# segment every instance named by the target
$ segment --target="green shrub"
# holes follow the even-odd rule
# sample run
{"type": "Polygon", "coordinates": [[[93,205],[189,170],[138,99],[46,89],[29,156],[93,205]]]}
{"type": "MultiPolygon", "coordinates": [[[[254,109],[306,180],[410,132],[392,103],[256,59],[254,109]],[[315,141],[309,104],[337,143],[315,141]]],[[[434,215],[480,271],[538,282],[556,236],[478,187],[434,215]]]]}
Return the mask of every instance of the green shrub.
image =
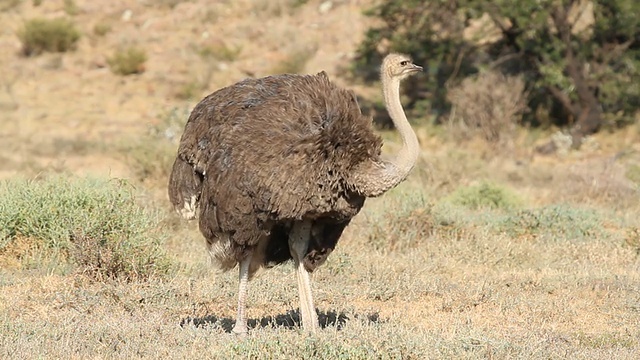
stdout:
{"type": "Polygon", "coordinates": [[[73,23],[63,18],[51,19],[53,20],[37,18],[26,22],[23,28],[17,33],[22,43],[22,51],[24,55],[29,56],[39,55],[43,52],[65,52],[74,49],[80,37],[80,33],[75,27],[73,23]]]}
{"type": "Polygon", "coordinates": [[[369,81],[378,79],[378,68],[384,55],[389,52],[403,52],[413,55],[417,63],[425,66],[430,76],[414,77],[405,82],[408,112],[414,119],[428,119],[434,112],[439,115],[439,121],[447,119],[451,104],[447,100],[447,90],[467,77],[484,70],[497,71],[509,76],[520,75],[525,83],[527,111],[522,114],[521,122],[535,126],[547,127],[552,125],[569,127],[573,146],[580,146],[583,137],[606,127],[612,128],[634,124],[640,100],[640,87],[637,80],[640,76],[640,24],[637,20],[640,2],[633,0],[564,0],[525,0],[517,2],[509,0],[480,1],[418,0],[382,0],[367,13],[376,18],[357,50],[353,70],[354,75],[369,81]]]}
{"type": "Polygon", "coordinates": [[[105,22],[101,22],[96,24],[95,24],[93,28],[93,33],[96,35],[101,37],[104,36],[112,30],[112,29],[111,25],[105,22]]]}
{"type": "Polygon", "coordinates": [[[147,59],[146,53],[144,50],[134,46],[130,46],[124,50],[117,50],[112,56],[107,59],[107,61],[113,73],[120,75],[139,74],[145,71],[145,63],[147,59]]]}
{"type": "Polygon", "coordinates": [[[473,209],[485,208],[498,209],[510,209],[515,207],[522,202],[517,195],[507,189],[497,185],[486,182],[482,182],[481,184],[467,187],[461,187],[454,191],[447,199],[451,203],[473,209]]]}
{"type": "Polygon", "coordinates": [[[64,10],[67,15],[74,16],[79,14],[80,10],[78,6],[75,2],[74,0],[64,0],[64,10]]]}
{"type": "Polygon", "coordinates": [[[225,43],[221,41],[204,46],[198,50],[199,55],[204,59],[208,59],[212,58],[218,60],[227,62],[231,62],[236,61],[238,57],[242,50],[242,46],[230,46],[225,43]]]}
{"type": "Polygon", "coordinates": [[[0,256],[11,248],[14,241],[30,241],[41,253],[42,258],[53,257],[61,261],[68,261],[80,271],[95,279],[116,278],[128,280],[146,279],[152,276],[165,274],[169,271],[170,263],[161,246],[162,236],[158,227],[158,216],[137,205],[131,187],[122,181],[112,180],[66,178],[62,176],[30,181],[19,179],[0,182],[0,256]]]}
{"type": "Polygon", "coordinates": [[[499,231],[504,232],[512,236],[524,236],[545,237],[560,240],[577,240],[591,238],[600,238],[606,235],[602,228],[602,223],[598,214],[594,211],[582,209],[564,205],[553,205],[540,208],[522,210],[506,216],[497,222],[497,227],[499,231]]]}

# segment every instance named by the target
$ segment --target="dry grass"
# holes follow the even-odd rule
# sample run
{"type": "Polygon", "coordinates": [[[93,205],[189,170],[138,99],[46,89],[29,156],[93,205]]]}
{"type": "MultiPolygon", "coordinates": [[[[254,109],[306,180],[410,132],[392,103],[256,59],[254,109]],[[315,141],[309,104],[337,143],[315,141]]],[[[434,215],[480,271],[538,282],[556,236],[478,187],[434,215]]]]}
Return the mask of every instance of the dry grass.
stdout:
{"type": "MultiPolygon", "coordinates": [[[[202,240],[193,223],[185,223],[171,215],[166,217],[165,228],[172,234],[166,246],[183,265],[171,279],[128,283],[116,281],[90,282],[78,276],[3,270],[0,298],[1,357],[17,358],[48,357],[80,358],[93,357],[175,358],[211,356],[215,358],[289,359],[310,358],[330,359],[519,358],[634,359],[640,354],[638,249],[639,207],[627,207],[625,215],[608,209],[606,197],[596,207],[568,203],[531,206],[527,202],[506,206],[474,206],[438,190],[417,176],[381,198],[369,200],[324,267],[314,273],[314,292],[323,330],[314,338],[303,334],[300,329],[293,270],[290,264],[263,272],[250,284],[249,315],[252,329],[247,340],[238,339],[229,333],[235,316],[236,273],[217,274],[209,270],[202,240]]],[[[495,198],[497,193],[479,191],[465,196],[495,198]]]]}

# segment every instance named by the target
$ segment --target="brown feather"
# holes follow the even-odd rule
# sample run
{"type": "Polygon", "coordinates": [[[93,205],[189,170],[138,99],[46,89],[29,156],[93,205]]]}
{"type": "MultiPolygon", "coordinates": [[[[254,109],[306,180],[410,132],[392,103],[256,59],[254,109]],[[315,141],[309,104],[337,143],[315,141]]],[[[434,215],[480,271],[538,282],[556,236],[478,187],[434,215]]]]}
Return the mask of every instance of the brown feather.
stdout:
{"type": "Polygon", "coordinates": [[[292,221],[310,219],[314,221],[309,248],[304,265],[310,271],[322,264],[333,249],[350,219],[358,213],[364,203],[364,197],[351,191],[345,179],[354,168],[365,161],[379,159],[382,141],[372,130],[371,119],[361,114],[355,95],[332,84],[323,72],[313,76],[282,75],[246,80],[219,90],[206,97],[193,110],[185,127],[169,183],[169,196],[178,211],[191,199],[197,200],[200,229],[210,245],[220,241],[230,241],[229,264],[235,265],[248,248],[256,248],[259,242],[268,241],[261,257],[264,267],[290,259],[287,242],[292,221]]]}

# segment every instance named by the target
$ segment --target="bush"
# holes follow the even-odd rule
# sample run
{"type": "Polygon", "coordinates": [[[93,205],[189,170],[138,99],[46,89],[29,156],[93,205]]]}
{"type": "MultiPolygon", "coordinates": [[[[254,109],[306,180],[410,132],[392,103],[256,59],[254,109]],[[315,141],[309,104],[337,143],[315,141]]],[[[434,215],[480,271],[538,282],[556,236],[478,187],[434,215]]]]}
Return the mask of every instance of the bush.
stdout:
{"type": "Polygon", "coordinates": [[[168,273],[170,263],[161,246],[162,236],[158,229],[158,216],[137,205],[131,188],[126,183],[115,180],[83,179],[52,177],[43,180],[33,181],[18,179],[3,181],[0,186],[0,255],[4,255],[12,246],[14,241],[29,241],[41,252],[42,258],[52,257],[62,261],[68,260],[78,271],[98,280],[107,278],[114,279],[137,280],[168,273]]]}
{"type": "Polygon", "coordinates": [[[61,18],[49,20],[36,18],[28,21],[24,24],[24,28],[17,33],[22,43],[22,51],[24,55],[29,56],[39,55],[43,52],[65,52],[74,49],[81,35],[72,22],[61,18]]]}
{"type": "Polygon", "coordinates": [[[473,209],[485,208],[496,209],[512,209],[522,202],[517,195],[506,189],[497,185],[486,182],[473,186],[457,188],[447,199],[450,203],[473,209]]]}
{"type": "Polygon", "coordinates": [[[146,52],[142,49],[133,46],[125,49],[116,51],[113,56],[108,58],[107,61],[113,73],[126,76],[126,75],[139,74],[145,72],[145,63],[147,59],[146,52]]]}
{"type": "Polygon", "coordinates": [[[512,140],[517,126],[526,107],[525,84],[521,77],[507,76],[497,72],[489,71],[478,75],[465,78],[460,85],[448,89],[447,99],[451,102],[452,106],[450,119],[464,135],[472,135],[480,134],[485,140],[495,143],[512,140]]]}
{"type": "Polygon", "coordinates": [[[599,215],[594,211],[577,208],[564,205],[551,205],[541,208],[521,210],[513,214],[509,214],[499,221],[497,226],[499,231],[504,232],[512,236],[539,237],[555,240],[569,240],[574,241],[588,239],[602,238],[607,236],[603,227],[599,215]]]}

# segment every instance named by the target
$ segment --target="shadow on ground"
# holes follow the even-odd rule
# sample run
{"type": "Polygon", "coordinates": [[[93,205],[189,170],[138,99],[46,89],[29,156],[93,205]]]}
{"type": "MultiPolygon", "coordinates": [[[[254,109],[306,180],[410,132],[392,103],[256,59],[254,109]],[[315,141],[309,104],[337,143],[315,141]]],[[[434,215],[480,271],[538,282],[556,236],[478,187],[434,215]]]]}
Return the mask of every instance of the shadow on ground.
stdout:
{"type": "MultiPolygon", "coordinates": [[[[289,329],[301,328],[301,319],[299,310],[296,310],[274,316],[268,316],[258,319],[248,319],[247,323],[249,328],[283,327],[289,329]]],[[[225,317],[219,317],[215,315],[206,315],[208,316],[194,318],[190,317],[183,319],[180,324],[181,327],[192,325],[196,327],[200,327],[208,325],[218,326],[230,334],[235,323],[235,318],[225,317]]],[[[334,311],[323,312],[316,310],[318,317],[320,328],[335,327],[339,330],[351,319],[344,313],[338,313],[334,311]]],[[[356,319],[364,318],[372,323],[377,323],[381,321],[378,312],[366,315],[352,315],[356,319]]]]}

